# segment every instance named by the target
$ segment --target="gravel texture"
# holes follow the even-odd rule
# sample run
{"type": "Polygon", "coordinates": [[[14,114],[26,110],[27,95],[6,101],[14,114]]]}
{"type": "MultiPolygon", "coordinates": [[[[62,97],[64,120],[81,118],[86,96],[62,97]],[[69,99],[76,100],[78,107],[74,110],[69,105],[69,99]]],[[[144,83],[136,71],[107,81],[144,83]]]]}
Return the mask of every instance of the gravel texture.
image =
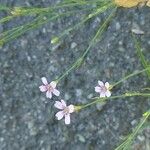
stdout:
{"type": "MultiPolygon", "coordinates": [[[[58,111],[53,107],[54,103],[58,98],[54,97],[53,100],[46,99],[45,94],[41,93],[38,88],[41,83],[40,77],[46,76],[49,81],[53,80],[64,72],[82,53],[87,47],[90,40],[96,31],[99,24],[103,22],[108,13],[96,17],[84,25],[78,30],[70,33],[57,45],[50,45],[51,36],[57,35],[70,25],[76,23],[83,16],[79,13],[69,17],[60,19],[55,22],[50,22],[35,30],[30,31],[0,48],[0,126],[0,150],[91,150],[114,150],[116,146],[120,143],[123,137],[129,134],[139,121],[142,115],[150,106],[149,101],[145,98],[140,97],[124,99],[119,99],[114,101],[110,101],[100,109],[100,106],[93,106],[81,111],[82,112],[72,114],[71,119],[71,125],[67,126],[64,124],[64,120],[57,121],[54,115],[58,111]]],[[[112,83],[117,81],[127,74],[131,73],[136,70],[142,69],[140,62],[135,49],[131,35],[131,30],[136,27],[145,33],[137,36],[143,48],[143,51],[147,59],[150,60],[150,55],[149,51],[150,43],[150,8],[144,7],[145,8],[118,9],[116,15],[110,24],[101,41],[96,44],[91,50],[82,66],[76,70],[72,72],[58,84],[58,88],[61,92],[61,97],[69,104],[83,104],[91,101],[90,97],[97,96],[93,89],[97,84],[98,79],[112,83]]],[[[145,74],[142,74],[126,81],[118,86],[113,90],[112,95],[120,94],[129,91],[137,91],[144,87],[148,87],[149,83],[145,74]]],[[[8,6],[39,6],[41,7],[50,5],[57,2],[54,0],[32,0],[28,1],[12,0],[0,1],[8,6]]],[[[139,135],[134,143],[133,150],[148,150],[144,143],[150,145],[149,128],[139,135]]],[[[0,32],[4,31],[12,27],[25,22],[31,18],[18,18],[8,23],[0,25],[0,32]]],[[[1,12],[0,17],[7,15],[1,12]]]]}

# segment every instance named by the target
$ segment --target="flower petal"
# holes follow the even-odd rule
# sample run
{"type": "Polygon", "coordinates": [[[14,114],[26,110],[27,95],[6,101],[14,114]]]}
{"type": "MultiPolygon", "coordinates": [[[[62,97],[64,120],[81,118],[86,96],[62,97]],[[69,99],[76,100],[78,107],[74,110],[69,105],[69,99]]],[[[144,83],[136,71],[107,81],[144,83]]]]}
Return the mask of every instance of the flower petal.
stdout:
{"type": "Polygon", "coordinates": [[[109,90],[104,94],[108,97],[112,96],[111,95],[111,92],[109,90]]]}
{"type": "Polygon", "coordinates": [[[68,106],[69,110],[69,113],[73,113],[74,111],[74,105],[70,105],[68,106]]]}
{"type": "Polygon", "coordinates": [[[60,112],[57,112],[55,116],[56,116],[58,120],[61,120],[62,119],[64,115],[63,111],[58,111],[60,112]]]}
{"type": "Polygon", "coordinates": [[[63,109],[64,107],[61,102],[57,101],[56,100],[54,106],[59,109],[63,109]]]}
{"type": "Polygon", "coordinates": [[[50,85],[52,88],[56,88],[56,82],[54,81],[53,80],[50,84],[50,85]]]}
{"type": "Polygon", "coordinates": [[[107,81],[105,84],[105,86],[108,90],[110,86],[110,85],[107,81]]]}
{"type": "Polygon", "coordinates": [[[101,90],[102,89],[98,86],[95,87],[95,92],[100,92],[101,90]]]}
{"type": "Polygon", "coordinates": [[[105,93],[103,92],[101,92],[100,95],[100,97],[105,97],[105,93]]]}
{"type": "Polygon", "coordinates": [[[48,83],[46,77],[42,77],[41,79],[44,85],[47,85],[48,83]]]}
{"type": "Polygon", "coordinates": [[[60,94],[60,92],[56,89],[54,89],[53,92],[54,95],[59,96],[60,94]]]}
{"type": "Polygon", "coordinates": [[[49,91],[46,92],[46,97],[51,99],[52,97],[52,93],[49,91]]]}
{"type": "Polygon", "coordinates": [[[61,102],[64,108],[65,106],[66,108],[66,102],[63,100],[61,100],[61,102]]]}
{"type": "Polygon", "coordinates": [[[68,124],[66,125],[70,124],[70,114],[66,114],[68,115],[65,115],[65,124],[68,124]]]}
{"type": "Polygon", "coordinates": [[[98,83],[100,86],[104,86],[104,83],[103,82],[99,80],[98,83]]]}
{"type": "Polygon", "coordinates": [[[46,86],[42,85],[40,86],[39,87],[40,91],[42,92],[46,92],[47,90],[46,86]]]}

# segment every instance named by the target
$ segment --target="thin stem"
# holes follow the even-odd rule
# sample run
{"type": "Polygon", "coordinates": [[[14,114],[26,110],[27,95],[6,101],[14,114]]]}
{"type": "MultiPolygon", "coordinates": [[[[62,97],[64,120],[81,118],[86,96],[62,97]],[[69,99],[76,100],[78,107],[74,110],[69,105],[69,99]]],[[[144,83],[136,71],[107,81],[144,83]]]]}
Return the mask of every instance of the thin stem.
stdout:
{"type": "Polygon", "coordinates": [[[70,3],[63,3],[65,4],[61,3],[64,5],[59,4],[53,7],[55,8],[52,9],[64,8],[65,7],[78,6],[79,5],[80,6],[84,5],[93,4],[99,2],[105,2],[108,0],[102,1],[104,0],[94,0],[87,2],[88,1],[84,1],[81,3],[76,2],[70,3]]]}
{"type": "MultiPolygon", "coordinates": [[[[144,68],[146,68],[150,66],[149,64],[148,66],[148,64],[143,53],[141,49],[140,44],[137,40],[134,34],[132,32],[132,37],[135,44],[135,47],[137,51],[137,53],[144,68]]],[[[150,79],[150,70],[148,70],[146,71],[149,81],[150,79]]]]}
{"type": "MultiPolygon", "coordinates": [[[[129,93],[129,92],[122,95],[110,97],[103,97],[105,98],[95,97],[91,99],[97,99],[95,101],[85,104],[86,105],[77,106],[78,108],[78,110],[85,108],[100,102],[103,102],[110,99],[115,99],[129,97],[136,96],[140,96],[149,97],[150,95],[150,93],[143,93],[135,92],[129,93]]],[[[129,78],[144,72],[148,70],[146,69],[149,69],[150,67],[147,68],[137,72],[135,72],[127,76],[116,83],[110,88],[112,88],[125,80],[127,80],[129,78]]]]}
{"type": "Polygon", "coordinates": [[[111,88],[112,88],[116,86],[126,80],[132,77],[142,73],[145,72],[150,69],[150,67],[147,67],[147,68],[140,71],[135,71],[134,73],[130,74],[123,78],[119,81],[114,84],[113,84],[111,88]]]}
{"type": "Polygon", "coordinates": [[[82,6],[95,4],[99,2],[103,3],[107,3],[105,2],[109,3],[111,1],[109,0],[106,1],[102,0],[94,0],[90,1],[76,2],[71,2],[67,3],[63,2],[55,5],[53,6],[43,8],[31,7],[30,8],[26,7],[18,7],[10,8],[5,6],[1,7],[0,6],[0,10],[10,10],[12,13],[20,15],[27,15],[40,14],[46,12],[52,12],[58,9],[67,8],[68,6],[68,8],[76,6],[82,6]]]}
{"type": "Polygon", "coordinates": [[[1,5],[0,3],[0,11],[6,11],[10,10],[10,8],[4,5],[1,5]]]}
{"type": "Polygon", "coordinates": [[[99,38],[97,37],[101,35],[108,24],[113,16],[114,16],[114,12],[116,11],[112,11],[112,12],[106,20],[102,25],[102,27],[101,25],[94,37],[90,43],[88,47],[85,51],[81,56],[81,57],[78,58],[71,66],[67,71],[56,80],[57,83],[67,75],[74,69],[79,66],[80,66],[80,65],[91,48],[92,46],[96,44],[96,39],[99,38]]]}
{"type": "Polygon", "coordinates": [[[87,104],[80,106],[80,110],[81,109],[88,107],[97,103],[106,101],[111,99],[115,99],[129,97],[137,96],[150,97],[150,93],[143,93],[134,92],[130,93],[126,93],[122,95],[109,97],[105,98],[101,98],[97,97],[91,99],[96,99],[96,100],[87,104]]]}
{"type": "Polygon", "coordinates": [[[13,16],[7,16],[7,17],[0,19],[0,23],[3,23],[9,21],[15,17],[13,16]]]}
{"type": "Polygon", "coordinates": [[[95,16],[96,16],[101,13],[105,12],[106,10],[112,6],[114,5],[111,3],[108,4],[106,6],[106,4],[103,6],[97,9],[97,10],[90,14],[80,22],[75,25],[74,26],[67,29],[62,33],[58,36],[58,39],[62,38],[64,35],[77,28],[86,22],[90,19],[94,17],[95,16]]]}
{"type": "Polygon", "coordinates": [[[11,40],[12,39],[16,38],[27,31],[32,30],[30,29],[36,28],[42,25],[47,23],[48,22],[56,19],[60,17],[62,17],[73,14],[73,13],[78,12],[77,10],[75,11],[68,11],[64,13],[59,14],[53,13],[54,14],[49,14],[45,13],[45,15],[43,14],[44,15],[40,15],[31,22],[24,25],[19,26],[21,27],[15,27],[17,28],[6,31],[3,33],[2,34],[2,38],[0,40],[0,44],[2,45],[7,42],[11,40]],[[44,19],[44,16],[49,17],[46,19],[44,19]]]}
{"type": "Polygon", "coordinates": [[[126,140],[115,149],[116,150],[128,150],[128,148],[131,143],[133,139],[137,134],[145,123],[150,115],[149,111],[148,113],[147,111],[146,117],[145,115],[141,121],[134,130],[132,134],[130,134],[126,140]]]}

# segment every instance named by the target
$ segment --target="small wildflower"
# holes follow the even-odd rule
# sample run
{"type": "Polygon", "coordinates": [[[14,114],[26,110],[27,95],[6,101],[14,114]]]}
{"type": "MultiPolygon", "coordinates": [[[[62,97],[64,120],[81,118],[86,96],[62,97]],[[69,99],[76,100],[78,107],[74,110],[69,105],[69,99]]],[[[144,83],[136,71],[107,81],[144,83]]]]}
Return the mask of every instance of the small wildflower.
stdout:
{"type": "Polygon", "coordinates": [[[54,105],[55,107],[61,110],[62,111],[57,112],[55,116],[56,116],[58,120],[61,120],[64,116],[65,118],[65,124],[70,124],[70,114],[74,112],[75,110],[74,105],[71,105],[67,106],[65,101],[63,100],[59,101],[56,101],[54,105]]]}
{"type": "Polygon", "coordinates": [[[95,92],[98,92],[100,95],[100,97],[110,97],[111,96],[110,87],[109,83],[107,81],[105,84],[101,81],[98,81],[98,86],[95,87],[95,92]]]}
{"type": "Polygon", "coordinates": [[[44,85],[39,86],[40,91],[42,92],[46,92],[46,97],[51,99],[52,98],[52,94],[56,95],[57,96],[61,95],[60,94],[60,93],[56,88],[56,84],[58,84],[54,81],[53,81],[50,83],[48,83],[46,78],[44,77],[41,78],[41,79],[44,85]]]}

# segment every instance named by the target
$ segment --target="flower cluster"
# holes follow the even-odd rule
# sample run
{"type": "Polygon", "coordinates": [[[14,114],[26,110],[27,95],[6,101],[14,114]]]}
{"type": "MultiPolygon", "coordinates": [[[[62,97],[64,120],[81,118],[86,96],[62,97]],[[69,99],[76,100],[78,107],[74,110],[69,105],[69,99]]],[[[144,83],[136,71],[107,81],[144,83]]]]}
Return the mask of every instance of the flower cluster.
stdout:
{"type": "MultiPolygon", "coordinates": [[[[70,124],[70,114],[74,112],[75,112],[75,106],[71,104],[72,105],[67,106],[66,102],[65,101],[61,99],[60,101],[55,101],[55,102],[54,106],[58,109],[61,110],[57,112],[55,116],[56,116],[57,120],[61,120],[64,116],[65,120],[65,124],[67,125],[70,124]]],[[[56,89],[57,83],[58,82],[53,81],[49,83],[48,82],[46,78],[44,77],[41,78],[43,85],[39,86],[40,91],[42,92],[46,92],[46,97],[50,99],[51,99],[53,95],[58,96],[60,95],[60,92],[56,89]]],[[[95,92],[99,93],[100,97],[109,97],[111,96],[110,87],[109,83],[108,82],[104,83],[102,81],[98,81],[98,86],[95,87],[95,92]]]]}

